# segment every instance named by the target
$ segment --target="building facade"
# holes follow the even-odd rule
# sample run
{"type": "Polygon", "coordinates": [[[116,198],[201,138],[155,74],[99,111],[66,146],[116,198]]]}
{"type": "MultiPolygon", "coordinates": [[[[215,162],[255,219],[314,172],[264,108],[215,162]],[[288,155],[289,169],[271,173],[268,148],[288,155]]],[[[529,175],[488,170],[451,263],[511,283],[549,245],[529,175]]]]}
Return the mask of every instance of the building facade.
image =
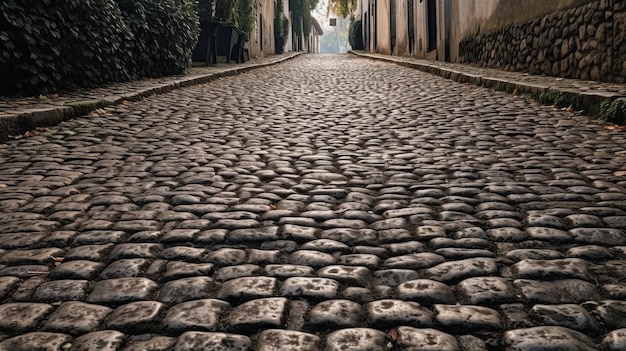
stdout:
{"type": "Polygon", "coordinates": [[[625,1],[621,0],[388,0],[361,0],[360,16],[364,46],[367,51],[385,54],[473,64],[488,67],[564,77],[622,82],[626,79],[626,24],[625,1]]]}

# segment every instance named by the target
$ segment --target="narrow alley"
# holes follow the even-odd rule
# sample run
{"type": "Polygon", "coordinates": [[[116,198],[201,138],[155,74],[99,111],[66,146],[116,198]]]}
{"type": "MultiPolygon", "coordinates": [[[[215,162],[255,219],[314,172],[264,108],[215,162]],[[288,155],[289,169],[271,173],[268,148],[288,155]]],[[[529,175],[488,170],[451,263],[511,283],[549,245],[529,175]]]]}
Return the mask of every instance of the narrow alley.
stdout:
{"type": "Polygon", "coordinates": [[[0,145],[0,350],[140,351],[248,350],[252,351],[519,350],[626,350],[626,136],[584,117],[509,94],[455,82],[404,67],[347,55],[303,55],[281,64],[98,110],[35,135],[0,145]]]}

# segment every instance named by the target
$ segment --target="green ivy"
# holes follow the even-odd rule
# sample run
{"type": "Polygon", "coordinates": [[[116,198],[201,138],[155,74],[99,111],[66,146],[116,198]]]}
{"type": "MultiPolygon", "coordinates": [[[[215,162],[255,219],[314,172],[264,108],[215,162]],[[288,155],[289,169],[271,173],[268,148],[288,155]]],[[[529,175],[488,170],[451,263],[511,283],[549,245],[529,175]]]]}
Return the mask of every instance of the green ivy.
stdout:
{"type": "Polygon", "coordinates": [[[189,66],[192,51],[197,39],[197,10],[192,0],[146,0],[136,1],[114,0],[66,0],[62,1],[44,0],[5,0],[0,3],[0,74],[0,95],[36,95],[135,79],[142,76],[181,73],[189,66]]]}

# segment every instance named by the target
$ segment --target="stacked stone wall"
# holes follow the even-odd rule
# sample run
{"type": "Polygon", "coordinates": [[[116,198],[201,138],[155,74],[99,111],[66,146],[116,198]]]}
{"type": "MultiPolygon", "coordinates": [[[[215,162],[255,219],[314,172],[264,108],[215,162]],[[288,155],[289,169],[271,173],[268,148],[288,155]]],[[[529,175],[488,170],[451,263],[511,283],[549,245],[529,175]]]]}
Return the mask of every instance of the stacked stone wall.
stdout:
{"type": "Polygon", "coordinates": [[[485,67],[547,75],[559,77],[622,83],[626,82],[626,0],[602,0],[592,2],[580,7],[558,12],[524,23],[510,26],[488,33],[469,36],[462,40],[459,47],[459,61],[465,63],[476,64],[485,67]]]}

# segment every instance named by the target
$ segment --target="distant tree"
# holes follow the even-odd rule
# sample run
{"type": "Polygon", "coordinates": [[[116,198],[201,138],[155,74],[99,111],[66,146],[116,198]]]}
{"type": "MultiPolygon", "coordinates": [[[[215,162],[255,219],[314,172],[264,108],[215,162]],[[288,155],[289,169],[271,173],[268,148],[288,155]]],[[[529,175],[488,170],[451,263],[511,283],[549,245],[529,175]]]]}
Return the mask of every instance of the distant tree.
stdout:
{"type": "Polygon", "coordinates": [[[290,0],[289,4],[293,14],[293,29],[298,35],[302,35],[302,30],[303,28],[305,36],[309,34],[312,23],[311,18],[311,13],[316,7],[319,1],[320,0],[290,0]],[[302,28],[300,26],[300,21],[302,21],[302,28]]]}
{"type": "Polygon", "coordinates": [[[358,0],[329,0],[328,7],[328,11],[333,13],[341,17],[345,18],[350,17],[357,8],[358,4],[358,0]]]}

